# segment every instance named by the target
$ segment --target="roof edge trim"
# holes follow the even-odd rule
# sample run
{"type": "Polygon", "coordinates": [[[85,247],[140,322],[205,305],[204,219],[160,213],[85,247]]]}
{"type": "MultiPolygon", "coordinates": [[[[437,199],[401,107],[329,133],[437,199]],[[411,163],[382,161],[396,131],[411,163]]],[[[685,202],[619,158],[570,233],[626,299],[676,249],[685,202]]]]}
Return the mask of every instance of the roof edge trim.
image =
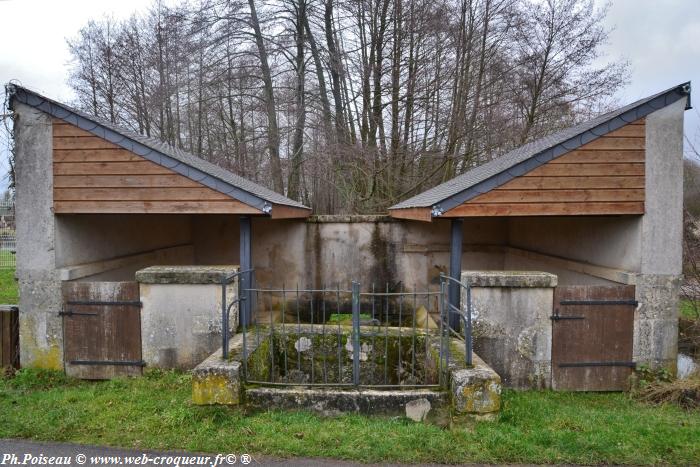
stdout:
{"type": "Polygon", "coordinates": [[[270,215],[272,208],[272,204],[264,199],[182,162],[104,126],[99,123],[79,115],[59,103],[44,98],[37,94],[12,84],[8,84],[10,105],[11,109],[14,100],[42,111],[56,118],[63,120],[127,150],[156,164],[169,169],[189,179],[208,187],[259,210],[264,214],[270,215]]]}
{"type": "Polygon", "coordinates": [[[690,82],[686,82],[669,90],[658,96],[613,118],[562,142],[542,151],[502,172],[445,199],[431,206],[431,212],[434,217],[438,217],[450,210],[475,197],[490,191],[517,177],[533,170],[563,155],[624,126],[646,116],[655,111],[672,104],[683,98],[688,97],[686,109],[690,108],[690,82]]]}

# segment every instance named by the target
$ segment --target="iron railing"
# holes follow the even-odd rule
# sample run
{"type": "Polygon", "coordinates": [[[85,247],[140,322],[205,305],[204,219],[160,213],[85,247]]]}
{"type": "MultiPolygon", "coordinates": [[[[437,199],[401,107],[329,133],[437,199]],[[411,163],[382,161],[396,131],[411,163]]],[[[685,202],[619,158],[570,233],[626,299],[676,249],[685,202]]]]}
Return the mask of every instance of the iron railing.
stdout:
{"type": "MultiPolygon", "coordinates": [[[[470,368],[473,364],[472,313],[471,286],[447,275],[440,273],[441,293],[441,299],[443,302],[443,309],[447,310],[446,314],[449,318],[450,313],[458,315],[461,318],[463,335],[458,333],[459,329],[450,329],[451,333],[456,334],[457,337],[464,339],[465,346],[466,364],[470,368]],[[465,290],[466,294],[466,310],[464,310],[452,302],[451,297],[445,295],[449,293],[449,284],[453,284],[453,286],[459,286],[458,290],[465,290]]],[[[451,322],[448,317],[447,323],[451,322]]]]}
{"type": "Polygon", "coordinates": [[[245,327],[249,318],[248,307],[243,307],[240,305],[249,301],[249,292],[243,288],[241,278],[246,276],[251,285],[254,281],[254,269],[242,271],[240,269],[234,273],[222,276],[221,281],[221,317],[222,339],[222,358],[227,360],[229,356],[230,326],[230,311],[233,306],[238,305],[239,314],[238,312],[239,324],[245,327]],[[238,279],[238,293],[236,299],[228,303],[228,287],[234,279],[238,279]]]}
{"type": "MultiPolygon", "coordinates": [[[[446,294],[446,280],[441,279],[440,289],[421,291],[391,290],[388,284],[379,290],[373,284],[370,290],[362,292],[360,283],[353,281],[350,288],[265,288],[253,286],[241,289],[236,303],[247,303],[251,308],[250,320],[241,319],[242,345],[242,369],[246,383],[266,385],[347,386],[372,388],[440,387],[446,385],[445,373],[450,363],[450,343],[452,335],[461,336],[449,327],[449,316],[457,312],[466,323],[467,335],[464,364],[471,365],[471,320],[450,306],[446,294]]],[[[229,305],[222,305],[222,324],[227,325],[227,317],[229,305]]],[[[224,358],[228,358],[228,335],[224,332],[224,358]]],[[[230,280],[246,272],[252,275],[253,271],[243,271],[230,276],[230,280]]],[[[225,304],[225,291],[221,301],[225,304]]]]}

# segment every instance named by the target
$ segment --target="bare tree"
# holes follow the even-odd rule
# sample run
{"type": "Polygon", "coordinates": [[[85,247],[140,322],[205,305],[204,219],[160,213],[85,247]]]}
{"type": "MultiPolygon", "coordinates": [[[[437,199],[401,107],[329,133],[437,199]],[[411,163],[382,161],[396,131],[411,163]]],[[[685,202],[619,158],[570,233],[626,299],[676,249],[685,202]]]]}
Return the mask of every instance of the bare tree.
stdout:
{"type": "Polygon", "coordinates": [[[69,43],[73,61],[70,83],[77,93],[76,105],[90,113],[187,150],[281,192],[306,202],[320,213],[378,212],[400,199],[489,160],[518,145],[591,116],[591,109],[603,111],[611,95],[625,83],[626,63],[599,65],[598,56],[608,34],[603,25],[606,9],[596,9],[593,0],[279,0],[270,3],[251,0],[186,0],[166,6],[156,0],[149,10],[120,22],[107,18],[89,22],[69,43]]]}

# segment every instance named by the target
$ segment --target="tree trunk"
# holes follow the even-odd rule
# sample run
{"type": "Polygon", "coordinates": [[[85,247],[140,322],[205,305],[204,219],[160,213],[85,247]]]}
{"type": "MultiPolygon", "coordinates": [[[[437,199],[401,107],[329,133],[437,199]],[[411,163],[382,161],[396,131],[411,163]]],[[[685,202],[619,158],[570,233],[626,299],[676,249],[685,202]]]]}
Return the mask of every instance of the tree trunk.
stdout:
{"type": "Polygon", "coordinates": [[[284,193],[284,187],[279,150],[280,140],[276,111],[276,107],[273,86],[266,48],[263,40],[254,0],[249,0],[249,4],[251,17],[251,22],[253,29],[260,62],[263,84],[264,98],[268,124],[268,148],[270,159],[272,182],[274,190],[280,193],[284,193]]]}

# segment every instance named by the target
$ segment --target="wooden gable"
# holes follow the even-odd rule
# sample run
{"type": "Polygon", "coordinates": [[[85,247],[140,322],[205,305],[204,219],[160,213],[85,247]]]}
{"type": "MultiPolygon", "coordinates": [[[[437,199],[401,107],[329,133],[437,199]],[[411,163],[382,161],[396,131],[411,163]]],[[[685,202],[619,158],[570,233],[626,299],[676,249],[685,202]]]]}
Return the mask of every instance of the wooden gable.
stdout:
{"type": "Polygon", "coordinates": [[[259,210],[139,156],[73,125],[53,118],[53,155],[54,213],[188,213],[263,214],[259,210]]]}
{"type": "Polygon", "coordinates": [[[593,215],[644,214],[645,186],[645,120],[641,119],[611,132],[502,185],[490,191],[475,197],[444,213],[443,217],[516,216],[557,215],[593,215]]]}

